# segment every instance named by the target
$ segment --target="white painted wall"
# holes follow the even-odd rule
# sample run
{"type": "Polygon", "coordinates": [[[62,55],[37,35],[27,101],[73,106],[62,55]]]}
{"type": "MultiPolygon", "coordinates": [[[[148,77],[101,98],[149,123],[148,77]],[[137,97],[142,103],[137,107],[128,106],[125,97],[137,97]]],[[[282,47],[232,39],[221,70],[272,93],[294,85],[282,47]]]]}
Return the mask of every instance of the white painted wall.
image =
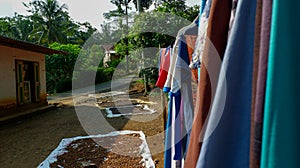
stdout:
{"type": "Polygon", "coordinates": [[[41,95],[41,101],[46,101],[46,77],[45,58],[44,54],[37,53],[20,49],[13,48],[5,46],[0,45],[0,106],[5,105],[10,105],[15,104],[17,103],[16,82],[15,61],[18,60],[24,61],[39,62],[40,70],[41,95]]]}

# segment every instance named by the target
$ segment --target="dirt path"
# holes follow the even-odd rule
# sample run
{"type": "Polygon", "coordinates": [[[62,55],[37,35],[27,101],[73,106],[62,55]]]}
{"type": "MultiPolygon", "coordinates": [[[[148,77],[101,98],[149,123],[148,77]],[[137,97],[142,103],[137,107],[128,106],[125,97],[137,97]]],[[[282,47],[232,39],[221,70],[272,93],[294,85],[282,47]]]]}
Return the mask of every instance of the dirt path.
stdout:
{"type": "Polygon", "coordinates": [[[46,111],[17,119],[10,121],[7,123],[1,124],[0,129],[0,145],[1,143],[0,152],[0,162],[2,168],[31,168],[36,167],[49,155],[51,151],[57,147],[62,138],[71,137],[82,135],[86,135],[86,134],[78,120],[77,116],[73,107],[65,107],[63,108],[59,108],[54,110],[46,111]]]}
{"type": "MultiPolygon", "coordinates": [[[[0,158],[1,168],[28,168],[37,167],[57,146],[62,139],[78,136],[85,136],[87,134],[79,121],[71,100],[66,100],[66,103],[71,106],[66,106],[34,114],[10,121],[9,122],[0,124],[0,158]]],[[[130,130],[143,131],[146,135],[150,151],[154,153],[153,158],[157,163],[156,167],[163,167],[163,151],[160,150],[163,148],[163,118],[161,112],[151,115],[145,115],[130,117],[106,118],[106,121],[116,130],[130,130]],[[142,120],[148,122],[138,122],[142,120]]],[[[86,108],[86,104],[78,105],[78,108],[86,108]]],[[[91,110],[96,113],[97,110],[91,110]]]]}

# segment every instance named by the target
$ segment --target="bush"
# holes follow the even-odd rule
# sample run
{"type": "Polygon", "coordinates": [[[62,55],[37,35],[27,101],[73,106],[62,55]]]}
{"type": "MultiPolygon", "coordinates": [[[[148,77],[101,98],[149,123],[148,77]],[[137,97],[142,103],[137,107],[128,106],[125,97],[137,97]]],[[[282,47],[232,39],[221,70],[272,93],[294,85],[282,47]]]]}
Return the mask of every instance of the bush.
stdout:
{"type": "Polygon", "coordinates": [[[107,80],[105,74],[104,73],[104,69],[106,69],[102,67],[97,69],[95,83],[99,83],[103,82],[107,80]]]}
{"type": "Polygon", "coordinates": [[[116,68],[122,60],[120,59],[116,59],[108,62],[107,63],[109,67],[113,67],[116,68]]]}
{"type": "Polygon", "coordinates": [[[115,69],[114,67],[108,67],[110,68],[105,68],[104,71],[105,74],[109,80],[111,80],[113,76],[115,69]]]}
{"type": "Polygon", "coordinates": [[[52,94],[55,92],[55,82],[53,80],[49,80],[47,77],[46,80],[47,78],[46,83],[46,87],[47,93],[52,94]]]}
{"type": "Polygon", "coordinates": [[[115,68],[111,67],[107,68],[101,67],[97,69],[96,77],[95,82],[96,84],[104,82],[111,80],[114,72],[115,68]]]}
{"type": "MultiPolygon", "coordinates": [[[[107,68],[101,67],[97,69],[96,76],[95,80],[93,80],[93,76],[95,75],[95,70],[90,69],[79,73],[75,75],[74,80],[76,89],[89,86],[95,84],[97,84],[111,80],[114,73],[115,68],[111,67],[107,68]]],[[[55,88],[56,92],[56,93],[60,93],[72,90],[72,80],[70,79],[63,79],[58,82],[57,83],[55,88]]],[[[49,89],[51,88],[49,87],[48,87],[49,89]]],[[[50,92],[50,91],[51,90],[47,91],[50,92]]]]}
{"type": "Polygon", "coordinates": [[[58,83],[57,81],[56,89],[56,93],[60,93],[72,90],[72,80],[70,79],[64,79],[60,80],[58,83]]]}

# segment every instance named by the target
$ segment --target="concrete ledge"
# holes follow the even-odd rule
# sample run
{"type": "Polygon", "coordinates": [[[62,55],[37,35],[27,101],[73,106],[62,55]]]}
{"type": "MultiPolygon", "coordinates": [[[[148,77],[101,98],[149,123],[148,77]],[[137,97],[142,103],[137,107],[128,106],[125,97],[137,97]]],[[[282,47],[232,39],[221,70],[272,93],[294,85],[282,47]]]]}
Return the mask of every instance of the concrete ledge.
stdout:
{"type": "Polygon", "coordinates": [[[14,103],[6,104],[8,103],[3,104],[5,103],[0,103],[0,110],[5,110],[16,107],[17,105],[14,103]]]}
{"type": "Polygon", "coordinates": [[[36,108],[22,112],[23,113],[18,113],[16,114],[3,117],[0,118],[0,122],[1,122],[12,119],[26,115],[38,112],[45,110],[51,109],[57,107],[54,105],[46,105],[48,106],[39,107],[41,108],[36,108]]]}

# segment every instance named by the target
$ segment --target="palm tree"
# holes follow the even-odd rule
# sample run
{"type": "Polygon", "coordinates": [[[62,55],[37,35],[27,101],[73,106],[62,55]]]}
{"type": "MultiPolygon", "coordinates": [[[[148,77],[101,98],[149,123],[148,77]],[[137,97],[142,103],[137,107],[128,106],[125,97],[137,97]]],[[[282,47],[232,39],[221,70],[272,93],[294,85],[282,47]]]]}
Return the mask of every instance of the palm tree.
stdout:
{"type": "Polygon", "coordinates": [[[34,35],[39,37],[37,42],[40,44],[45,44],[47,45],[53,43],[53,42],[66,43],[67,39],[67,37],[64,32],[67,28],[66,26],[68,22],[69,21],[70,21],[67,11],[67,5],[65,4],[60,5],[58,1],[56,0],[40,0],[42,1],[34,0],[36,1],[29,2],[29,4],[22,3],[27,9],[28,7],[28,12],[32,13],[31,18],[33,22],[34,22],[36,26],[35,29],[35,33],[34,35]]]}

